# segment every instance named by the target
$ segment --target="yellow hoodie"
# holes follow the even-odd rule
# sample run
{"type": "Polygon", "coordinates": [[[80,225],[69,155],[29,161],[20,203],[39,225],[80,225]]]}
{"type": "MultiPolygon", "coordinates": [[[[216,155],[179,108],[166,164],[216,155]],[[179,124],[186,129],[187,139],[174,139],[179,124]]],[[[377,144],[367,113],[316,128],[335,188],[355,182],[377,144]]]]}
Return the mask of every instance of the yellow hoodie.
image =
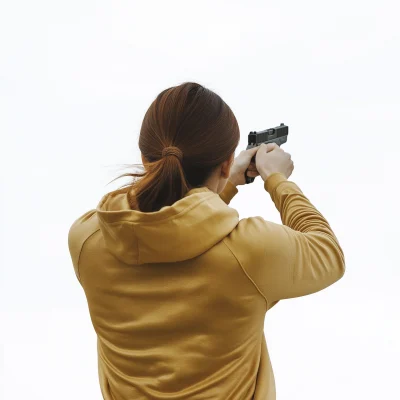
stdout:
{"type": "Polygon", "coordinates": [[[283,226],[258,217],[239,219],[238,212],[227,204],[239,190],[229,182],[220,196],[206,187],[194,188],[178,201],[155,212],[145,213],[130,209],[126,196],[127,187],[104,195],[96,209],[88,211],[73,223],[68,233],[68,244],[76,275],[85,293],[93,326],[97,334],[98,368],[100,386],[104,400],[276,400],[274,378],[264,334],[265,313],[280,300],[309,294],[322,290],[341,278],[345,270],[344,254],[327,221],[296,185],[279,172],[269,176],[264,185],[281,216],[283,226]]]}

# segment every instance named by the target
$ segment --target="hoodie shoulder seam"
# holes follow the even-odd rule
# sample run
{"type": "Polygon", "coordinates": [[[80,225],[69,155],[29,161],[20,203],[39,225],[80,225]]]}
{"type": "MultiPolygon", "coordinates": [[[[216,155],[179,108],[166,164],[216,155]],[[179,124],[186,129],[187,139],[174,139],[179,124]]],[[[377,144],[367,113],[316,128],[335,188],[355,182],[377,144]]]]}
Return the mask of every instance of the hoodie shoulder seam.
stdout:
{"type": "Polygon", "coordinates": [[[226,240],[224,237],[223,242],[225,245],[227,247],[234,257],[242,270],[247,277],[253,285],[257,290],[264,300],[265,300],[267,309],[268,309],[268,300],[251,277],[250,276],[245,269],[242,264],[234,253],[232,249],[230,247],[226,242],[226,240]]]}
{"type": "Polygon", "coordinates": [[[80,271],[80,266],[79,264],[80,260],[84,245],[85,245],[89,238],[91,238],[93,235],[101,230],[99,227],[98,229],[93,232],[83,241],[79,254],[77,264],[77,269],[79,278],[79,282],[81,282],[80,271]]]}

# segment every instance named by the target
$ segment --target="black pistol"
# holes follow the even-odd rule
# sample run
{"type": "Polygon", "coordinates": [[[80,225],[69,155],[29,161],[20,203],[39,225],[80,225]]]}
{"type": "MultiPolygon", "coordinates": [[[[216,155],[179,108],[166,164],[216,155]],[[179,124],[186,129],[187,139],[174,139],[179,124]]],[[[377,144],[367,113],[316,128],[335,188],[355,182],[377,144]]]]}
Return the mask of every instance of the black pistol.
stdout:
{"type": "MultiPolygon", "coordinates": [[[[279,145],[279,146],[287,141],[288,133],[288,127],[282,123],[280,125],[274,128],[267,129],[259,132],[254,131],[249,133],[248,138],[248,145],[246,149],[247,150],[251,148],[256,147],[263,143],[267,144],[270,143],[275,143],[279,145]]],[[[247,176],[248,169],[246,169],[245,174],[245,178],[246,184],[253,182],[255,178],[247,176]]],[[[255,156],[253,156],[251,160],[252,163],[255,163],[255,156]]]]}

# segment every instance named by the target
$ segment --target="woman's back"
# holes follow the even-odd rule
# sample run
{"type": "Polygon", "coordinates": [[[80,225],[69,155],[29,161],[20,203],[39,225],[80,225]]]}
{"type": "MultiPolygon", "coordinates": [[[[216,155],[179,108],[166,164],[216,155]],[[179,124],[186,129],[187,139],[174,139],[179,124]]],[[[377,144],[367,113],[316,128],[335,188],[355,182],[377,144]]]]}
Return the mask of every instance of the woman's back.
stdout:
{"type": "Polygon", "coordinates": [[[285,208],[281,212],[282,218],[308,221],[308,232],[324,231],[323,236],[309,234],[309,242],[298,242],[300,233],[257,217],[239,220],[237,211],[227,205],[238,190],[229,182],[220,197],[206,188],[193,189],[180,201],[155,213],[142,213],[128,208],[126,190],[112,192],[104,197],[97,208],[83,215],[71,228],[69,236],[70,249],[77,275],[85,292],[93,325],[98,336],[99,373],[104,399],[256,399],[275,399],[275,385],[263,331],[265,312],[280,299],[315,292],[339,279],[344,272],[344,262],[333,236],[328,237],[326,222],[295,185],[280,174],[276,174],[264,183],[277,205],[286,196],[285,208]],[[317,261],[313,248],[320,254],[317,261]]]}

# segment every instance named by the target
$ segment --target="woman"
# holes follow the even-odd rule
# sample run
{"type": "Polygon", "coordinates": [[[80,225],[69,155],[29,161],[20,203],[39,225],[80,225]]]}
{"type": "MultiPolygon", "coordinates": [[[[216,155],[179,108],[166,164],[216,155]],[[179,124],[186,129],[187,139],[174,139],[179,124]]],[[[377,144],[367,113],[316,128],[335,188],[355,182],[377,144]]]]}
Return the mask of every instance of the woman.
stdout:
{"type": "MultiPolygon", "coordinates": [[[[343,252],[327,221],[296,185],[288,179],[294,168],[290,155],[276,145],[266,145],[243,151],[234,159],[240,136],[237,120],[228,105],[215,93],[196,83],[187,82],[160,92],[145,114],[140,133],[139,142],[145,174],[123,174],[141,178],[104,196],[96,208],[87,212],[73,223],[69,232],[69,247],[76,275],[85,292],[93,326],[97,334],[98,369],[102,394],[105,400],[178,400],[190,399],[271,400],[276,398],[274,379],[264,334],[264,314],[280,300],[306,295],[322,290],[341,278],[346,270],[343,252]],[[263,184],[281,215],[283,226],[258,217],[239,219],[238,212],[228,205],[245,181],[245,172],[249,168],[249,176],[261,176],[263,184]],[[255,165],[250,164],[256,154],[255,165]]],[[[261,195],[258,201],[267,202],[267,196],[261,195]]]]}

